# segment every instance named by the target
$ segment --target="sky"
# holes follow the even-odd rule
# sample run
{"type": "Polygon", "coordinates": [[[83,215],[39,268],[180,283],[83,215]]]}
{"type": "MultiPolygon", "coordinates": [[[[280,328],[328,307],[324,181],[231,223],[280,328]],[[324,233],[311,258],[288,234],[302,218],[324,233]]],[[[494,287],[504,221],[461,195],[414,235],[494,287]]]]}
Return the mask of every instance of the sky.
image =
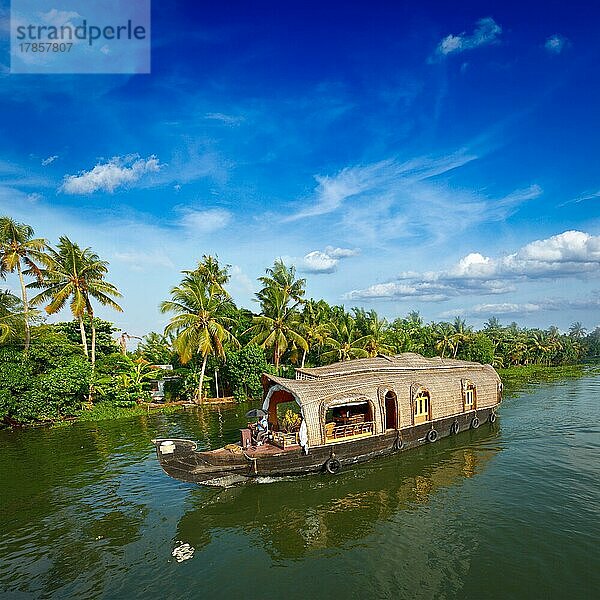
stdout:
{"type": "Polygon", "coordinates": [[[8,2],[0,0],[0,213],[28,223],[53,244],[64,234],[110,262],[110,280],[123,292],[123,315],[104,308],[98,313],[134,336],[162,330],[168,318],[157,310],[161,301],[203,254],[214,254],[231,267],[230,291],[238,304],[256,311],[257,279],[276,258],[282,258],[307,279],[307,296],[350,307],[373,308],[390,320],[417,309],[426,321],[462,317],[477,327],[493,315],[503,323],[566,329],[577,320],[590,330],[600,324],[600,45],[597,32],[600,8],[588,2],[294,2],[214,3],[153,0],[151,74],[26,75],[9,73],[8,2]]]}

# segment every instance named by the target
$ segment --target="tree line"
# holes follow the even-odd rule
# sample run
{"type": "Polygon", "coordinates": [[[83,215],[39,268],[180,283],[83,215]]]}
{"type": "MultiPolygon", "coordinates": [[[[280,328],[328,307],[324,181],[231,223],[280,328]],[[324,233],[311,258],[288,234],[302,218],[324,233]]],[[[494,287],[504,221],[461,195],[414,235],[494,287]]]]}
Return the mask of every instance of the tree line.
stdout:
{"type": "Polygon", "coordinates": [[[56,246],[36,236],[31,226],[0,216],[0,278],[17,275],[20,297],[7,290],[0,292],[0,419],[33,420],[44,402],[40,378],[51,378],[57,391],[69,373],[77,379],[70,401],[64,399],[42,416],[62,416],[98,402],[133,403],[149,399],[149,382],[165,375],[155,365],[172,365],[176,375],[170,378],[170,395],[198,400],[206,396],[234,394],[238,399],[260,395],[260,372],[267,371],[292,376],[294,367],[319,366],[332,362],[406,352],[476,361],[502,367],[536,364],[555,365],[574,363],[600,354],[600,327],[588,334],[578,321],[564,334],[555,327],[541,329],[502,324],[493,316],[477,331],[458,316],[451,322],[425,322],[417,311],[389,321],[372,310],[345,307],[305,297],[306,280],[297,276],[295,268],[278,259],[259,279],[260,289],[256,294],[258,312],[236,306],[227,289],[231,266],[220,263],[217,256],[204,255],[194,268],[182,272],[181,282],[170,290],[170,297],[160,304],[160,310],[171,317],[164,331],[147,333],[134,353],[123,353],[113,339],[117,331],[113,325],[94,316],[98,304],[120,312],[120,291],[108,279],[108,264],[93,251],[61,235],[56,246]],[[52,315],[68,309],[72,321],[49,326],[42,315],[52,315]],[[19,412],[32,396],[36,407],[19,412]],[[19,383],[19,371],[28,384],[19,383]],[[103,340],[98,348],[99,330],[103,340]]]}

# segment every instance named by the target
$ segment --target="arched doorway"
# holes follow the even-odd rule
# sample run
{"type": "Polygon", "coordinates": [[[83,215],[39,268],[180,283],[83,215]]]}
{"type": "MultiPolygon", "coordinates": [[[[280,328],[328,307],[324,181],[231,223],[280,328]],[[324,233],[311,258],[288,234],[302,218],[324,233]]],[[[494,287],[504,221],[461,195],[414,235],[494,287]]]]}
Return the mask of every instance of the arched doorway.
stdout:
{"type": "Polygon", "coordinates": [[[392,391],[388,391],[385,396],[385,426],[386,430],[392,429],[396,429],[398,426],[397,401],[396,394],[392,391]]]}

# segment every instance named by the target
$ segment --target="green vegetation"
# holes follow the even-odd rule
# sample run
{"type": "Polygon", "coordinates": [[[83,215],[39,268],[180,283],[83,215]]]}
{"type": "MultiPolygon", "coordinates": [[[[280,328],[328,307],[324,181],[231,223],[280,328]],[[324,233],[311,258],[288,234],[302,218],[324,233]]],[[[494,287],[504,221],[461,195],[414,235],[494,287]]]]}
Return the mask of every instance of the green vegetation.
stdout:
{"type": "MultiPolygon", "coordinates": [[[[89,409],[80,413],[78,417],[79,421],[93,421],[112,420],[122,418],[145,415],[151,411],[158,410],[155,408],[149,408],[148,406],[138,405],[131,407],[119,407],[109,402],[99,402],[89,409]]],[[[161,413],[171,413],[180,409],[179,406],[170,404],[160,408],[161,413]]]]}
{"type": "Polygon", "coordinates": [[[580,377],[586,374],[598,371],[598,366],[588,365],[577,364],[573,365],[546,366],[540,365],[531,365],[498,369],[498,372],[502,379],[504,387],[504,393],[505,397],[511,397],[523,391],[534,384],[545,383],[550,383],[567,378],[575,378],[580,377]]]}
{"type": "Polygon", "coordinates": [[[118,289],[106,280],[109,266],[98,255],[63,236],[55,248],[45,239],[35,238],[33,228],[6,217],[0,217],[0,278],[15,272],[21,291],[20,299],[7,290],[0,291],[0,422],[11,425],[75,418],[93,420],[145,413],[152,391],[160,385],[167,400],[202,401],[206,397],[233,396],[238,400],[261,399],[261,374],[265,371],[292,377],[294,367],[318,366],[341,360],[409,352],[489,363],[500,369],[508,392],[528,382],[581,373],[581,367],[562,367],[600,356],[600,327],[588,335],[580,323],[574,323],[566,334],[553,327],[546,330],[523,328],[514,323],[504,327],[493,317],[478,332],[457,316],[453,322],[425,322],[416,311],[390,322],[371,310],[330,305],[323,300],[305,299],[305,280],[297,277],[295,270],[279,260],[260,277],[259,314],[236,306],[227,291],[230,265],[221,265],[217,257],[204,255],[193,270],[182,271],[182,279],[159,308],[172,316],[164,332],[151,332],[142,338],[135,353],[126,352],[124,341],[136,336],[121,335],[121,346],[114,341],[118,331],[110,322],[95,318],[94,307],[99,304],[120,311],[118,289]],[[43,322],[38,306],[50,315],[67,308],[74,320],[50,325],[43,322]],[[39,290],[30,300],[28,289],[39,290]]]}

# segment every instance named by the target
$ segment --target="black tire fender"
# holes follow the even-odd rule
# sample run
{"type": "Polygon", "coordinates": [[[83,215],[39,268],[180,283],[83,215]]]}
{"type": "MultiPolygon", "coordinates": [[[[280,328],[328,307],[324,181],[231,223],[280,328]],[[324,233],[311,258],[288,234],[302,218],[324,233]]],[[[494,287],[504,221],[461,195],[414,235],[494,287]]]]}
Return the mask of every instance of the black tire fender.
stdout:
{"type": "Polygon", "coordinates": [[[495,423],[497,416],[495,412],[491,412],[489,416],[489,421],[491,424],[495,423]]]}
{"type": "Polygon", "coordinates": [[[404,447],[404,443],[402,438],[399,436],[395,439],[394,444],[394,449],[396,450],[400,450],[404,447]]]}
{"type": "Polygon", "coordinates": [[[471,427],[472,429],[476,429],[479,427],[480,423],[479,419],[475,416],[472,420],[471,423],[471,427]]]}
{"type": "Polygon", "coordinates": [[[456,435],[460,430],[460,426],[458,421],[454,421],[451,426],[450,429],[450,434],[452,435],[456,435]]]}
{"type": "Polygon", "coordinates": [[[336,457],[330,457],[326,462],[324,466],[326,471],[330,474],[335,474],[339,472],[341,468],[341,463],[336,457]]]}
{"type": "Polygon", "coordinates": [[[432,430],[429,430],[426,436],[426,438],[427,442],[432,443],[436,442],[439,436],[437,431],[434,429],[430,429],[432,430]]]}

